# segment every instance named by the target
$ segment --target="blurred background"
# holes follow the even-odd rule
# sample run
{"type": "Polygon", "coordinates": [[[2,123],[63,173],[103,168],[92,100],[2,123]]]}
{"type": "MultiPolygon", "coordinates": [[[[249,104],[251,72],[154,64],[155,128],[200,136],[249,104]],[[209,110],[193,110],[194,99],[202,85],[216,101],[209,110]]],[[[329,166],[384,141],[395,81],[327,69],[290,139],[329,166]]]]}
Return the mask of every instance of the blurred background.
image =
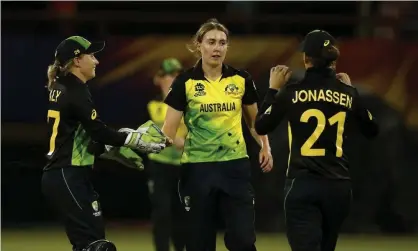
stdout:
{"type": "MultiPolygon", "coordinates": [[[[52,63],[56,46],[69,35],[80,35],[90,40],[106,40],[106,49],[97,55],[99,62],[96,78],[90,82],[93,98],[104,121],[115,127],[134,127],[150,119],[145,105],[159,92],[152,82],[152,78],[164,58],[176,57],[188,68],[197,61],[186,49],[185,45],[203,22],[214,16],[231,30],[230,49],[227,56],[227,63],[251,72],[262,97],[268,87],[269,68],[278,64],[288,64],[293,70],[295,78],[302,78],[304,73],[301,56],[297,51],[298,44],[306,33],[314,29],[325,29],[338,38],[338,45],[342,55],[337,67],[337,72],[347,72],[373,113],[381,123],[381,134],[376,140],[368,141],[361,137],[354,139],[350,148],[354,203],[349,217],[345,222],[338,250],[418,250],[418,35],[418,4],[414,2],[218,2],[79,2],[72,1],[41,2],[1,2],[1,186],[2,250],[8,251],[43,250],[71,250],[63,229],[57,222],[57,218],[41,194],[40,181],[48,140],[46,134],[47,66],[52,63]]],[[[114,162],[99,160],[96,165],[94,183],[99,194],[110,238],[123,250],[152,250],[150,231],[150,206],[147,187],[147,173],[126,168],[114,162]]],[[[253,164],[253,181],[256,193],[256,221],[259,250],[289,250],[284,234],[283,209],[283,187],[288,154],[287,132],[284,123],[270,137],[276,165],[272,173],[262,175],[257,165],[258,148],[246,131],[247,144],[253,164]]],[[[219,250],[225,250],[221,236],[218,242],[219,250]]]]}

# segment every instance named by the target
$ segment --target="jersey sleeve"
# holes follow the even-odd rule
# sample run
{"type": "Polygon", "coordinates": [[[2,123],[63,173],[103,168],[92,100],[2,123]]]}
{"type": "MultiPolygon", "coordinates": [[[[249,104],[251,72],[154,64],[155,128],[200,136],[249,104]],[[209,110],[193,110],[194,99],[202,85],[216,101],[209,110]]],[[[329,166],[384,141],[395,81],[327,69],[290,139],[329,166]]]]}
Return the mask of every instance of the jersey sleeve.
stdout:
{"type": "Polygon", "coordinates": [[[367,138],[373,138],[377,136],[379,132],[379,127],[375,117],[372,114],[366,107],[357,90],[355,90],[355,101],[354,112],[357,122],[357,123],[362,134],[367,138]]]}
{"type": "Polygon", "coordinates": [[[242,103],[245,105],[251,105],[257,102],[258,102],[258,94],[256,89],[255,84],[251,76],[251,75],[248,74],[245,79],[245,92],[243,96],[242,103]]]}
{"type": "Polygon", "coordinates": [[[165,99],[164,102],[165,103],[171,107],[179,111],[185,111],[187,105],[186,94],[185,81],[183,77],[177,76],[173,82],[168,93],[168,94],[165,99]]]}
{"type": "Polygon", "coordinates": [[[125,142],[127,134],[118,132],[111,128],[110,128],[99,119],[99,116],[92,101],[90,93],[87,91],[78,91],[77,94],[72,97],[72,104],[73,113],[75,116],[81,123],[83,127],[93,140],[99,143],[115,146],[123,146],[125,142]]]}
{"type": "Polygon", "coordinates": [[[256,117],[255,127],[256,131],[259,135],[264,135],[269,133],[273,131],[280,123],[285,115],[286,107],[286,90],[284,87],[282,90],[278,91],[274,89],[269,89],[266,94],[260,109],[256,117]]]}

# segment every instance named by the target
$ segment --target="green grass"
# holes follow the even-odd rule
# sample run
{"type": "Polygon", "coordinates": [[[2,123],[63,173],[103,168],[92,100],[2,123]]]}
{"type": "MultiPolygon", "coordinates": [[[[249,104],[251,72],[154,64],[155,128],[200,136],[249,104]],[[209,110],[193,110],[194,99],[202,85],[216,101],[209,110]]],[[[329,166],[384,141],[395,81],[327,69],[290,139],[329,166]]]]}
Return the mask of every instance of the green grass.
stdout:
{"type": "MultiPolygon", "coordinates": [[[[37,228],[36,229],[12,230],[2,230],[1,247],[1,251],[70,251],[71,247],[62,228],[37,228]]],[[[400,237],[369,235],[342,235],[339,240],[336,251],[418,251],[418,236],[406,237],[400,237]]],[[[119,251],[153,251],[153,246],[150,231],[145,228],[139,228],[130,227],[118,228],[112,227],[107,230],[108,239],[112,240],[117,246],[119,251]]],[[[269,234],[261,233],[257,235],[257,247],[259,251],[290,251],[286,238],[282,233],[269,234]]],[[[220,233],[218,237],[217,250],[226,250],[223,243],[223,237],[220,233]]]]}

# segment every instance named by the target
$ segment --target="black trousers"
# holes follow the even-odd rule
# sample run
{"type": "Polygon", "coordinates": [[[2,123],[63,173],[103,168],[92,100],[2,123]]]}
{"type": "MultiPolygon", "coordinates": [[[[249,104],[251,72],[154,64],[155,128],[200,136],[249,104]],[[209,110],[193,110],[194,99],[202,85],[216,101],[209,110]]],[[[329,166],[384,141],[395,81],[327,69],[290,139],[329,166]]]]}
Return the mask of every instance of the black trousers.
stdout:
{"type": "Polygon", "coordinates": [[[215,214],[220,207],[224,220],[226,229],[224,239],[227,249],[233,251],[256,251],[255,243],[256,239],[254,224],[254,194],[250,178],[251,176],[250,163],[248,159],[239,159],[230,161],[222,162],[187,164],[183,165],[184,171],[181,180],[181,197],[186,209],[187,213],[188,226],[187,251],[211,251],[216,249],[216,223],[215,214]]]}
{"type": "Polygon", "coordinates": [[[91,167],[67,167],[59,169],[54,169],[44,172],[42,178],[42,190],[44,195],[53,206],[59,213],[64,223],[66,232],[70,242],[73,246],[73,250],[81,250],[94,241],[101,239],[105,239],[105,232],[103,219],[100,204],[98,200],[98,196],[90,182],[90,176],[92,171],[91,167]]]}
{"type": "Polygon", "coordinates": [[[152,211],[151,218],[153,225],[153,240],[156,251],[170,251],[170,238],[176,251],[182,251],[185,247],[185,240],[187,237],[185,233],[186,229],[184,218],[185,210],[180,201],[178,193],[178,182],[179,180],[181,167],[173,165],[164,164],[151,161],[147,167],[149,178],[148,183],[150,198],[152,206],[152,211]]]}
{"type": "Polygon", "coordinates": [[[351,190],[351,181],[347,180],[334,180],[322,178],[306,177],[292,179],[287,179],[285,185],[285,194],[284,203],[285,217],[287,229],[287,237],[292,251],[331,251],[335,250],[336,245],[340,229],[349,212],[352,197],[351,190]]]}

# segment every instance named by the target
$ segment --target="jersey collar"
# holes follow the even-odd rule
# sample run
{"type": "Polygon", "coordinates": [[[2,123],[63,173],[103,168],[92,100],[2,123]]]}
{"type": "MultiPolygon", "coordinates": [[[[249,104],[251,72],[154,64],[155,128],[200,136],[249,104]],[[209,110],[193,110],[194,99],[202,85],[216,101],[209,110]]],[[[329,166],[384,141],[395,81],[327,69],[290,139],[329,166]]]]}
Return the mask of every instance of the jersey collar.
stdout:
{"type": "Polygon", "coordinates": [[[314,75],[318,75],[330,77],[334,77],[336,76],[336,72],[332,68],[326,67],[327,68],[319,67],[311,67],[307,69],[305,74],[309,76],[310,74],[310,76],[314,75]]]}
{"type": "Polygon", "coordinates": [[[61,74],[58,76],[58,80],[74,83],[78,83],[84,85],[86,85],[86,83],[84,83],[76,76],[70,72],[69,73],[65,75],[63,74],[61,74]]]}
{"type": "MultiPolygon", "coordinates": [[[[199,80],[207,80],[204,76],[204,74],[202,66],[202,60],[201,58],[193,68],[193,71],[194,79],[199,80]]],[[[222,75],[221,79],[224,78],[234,75],[234,73],[231,67],[225,64],[222,64],[222,75]]]]}

